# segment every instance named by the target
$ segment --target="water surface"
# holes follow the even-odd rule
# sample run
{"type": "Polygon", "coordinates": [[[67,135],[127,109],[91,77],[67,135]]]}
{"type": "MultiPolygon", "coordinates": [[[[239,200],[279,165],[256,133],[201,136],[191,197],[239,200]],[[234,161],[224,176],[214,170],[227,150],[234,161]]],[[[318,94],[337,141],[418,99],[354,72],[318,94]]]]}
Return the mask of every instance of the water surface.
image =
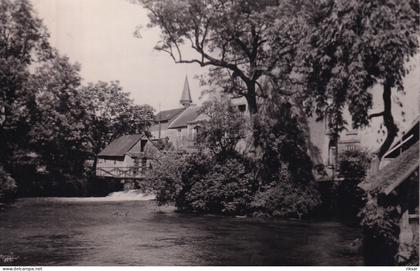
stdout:
{"type": "Polygon", "coordinates": [[[363,265],[363,259],[356,247],[351,245],[353,240],[361,236],[358,229],[348,227],[337,222],[314,222],[262,220],[247,218],[234,218],[215,216],[198,216],[175,213],[172,208],[157,208],[154,201],[136,200],[115,195],[113,197],[95,198],[30,198],[20,199],[12,205],[0,207],[0,255],[12,255],[13,265],[363,265]]]}

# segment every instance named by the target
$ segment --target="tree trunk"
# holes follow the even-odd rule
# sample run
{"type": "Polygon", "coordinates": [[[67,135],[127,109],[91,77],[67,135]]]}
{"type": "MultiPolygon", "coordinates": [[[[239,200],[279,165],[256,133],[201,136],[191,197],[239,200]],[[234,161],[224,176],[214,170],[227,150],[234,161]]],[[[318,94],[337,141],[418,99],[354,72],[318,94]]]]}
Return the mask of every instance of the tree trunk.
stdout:
{"type": "Polygon", "coordinates": [[[246,135],[244,139],[244,148],[240,152],[244,155],[251,159],[257,159],[258,155],[258,144],[256,139],[256,135],[254,134],[255,118],[258,111],[257,100],[256,102],[255,84],[249,83],[251,84],[247,84],[247,95],[245,95],[247,102],[248,109],[249,113],[249,122],[247,128],[246,135]]]}
{"type": "Polygon", "coordinates": [[[377,163],[372,163],[371,171],[376,172],[379,168],[380,162],[385,154],[390,148],[396,137],[398,132],[398,128],[395,123],[392,114],[392,107],[391,94],[392,85],[389,80],[385,80],[383,88],[383,99],[384,105],[383,118],[383,122],[385,127],[387,131],[387,135],[384,141],[380,147],[376,155],[378,160],[377,163]]]}
{"type": "Polygon", "coordinates": [[[248,84],[247,85],[247,94],[245,97],[247,101],[249,112],[251,116],[251,117],[256,114],[258,110],[256,98],[255,87],[255,83],[250,83],[248,84]]]}

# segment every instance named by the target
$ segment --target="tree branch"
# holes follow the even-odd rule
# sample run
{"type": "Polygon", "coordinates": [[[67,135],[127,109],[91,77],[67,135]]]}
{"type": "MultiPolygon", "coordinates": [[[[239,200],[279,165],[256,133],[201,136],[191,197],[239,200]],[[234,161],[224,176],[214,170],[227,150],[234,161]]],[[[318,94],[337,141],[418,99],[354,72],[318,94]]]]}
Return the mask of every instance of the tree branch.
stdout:
{"type": "Polygon", "coordinates": [[[384,115],[384,114],[383,110],[382,112],[374,113],[369,115],[368,118],[369,119],[370,119],[382,116],[384,115]]]}

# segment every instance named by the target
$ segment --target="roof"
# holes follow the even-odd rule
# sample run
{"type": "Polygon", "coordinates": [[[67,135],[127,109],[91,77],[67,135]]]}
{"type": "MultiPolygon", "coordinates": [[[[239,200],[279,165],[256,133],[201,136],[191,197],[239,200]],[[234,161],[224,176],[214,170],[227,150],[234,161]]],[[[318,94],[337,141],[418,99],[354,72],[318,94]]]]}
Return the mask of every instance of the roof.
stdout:
{"type": "Polygon", "coordinates": [[[383,193],[387,195],[391,192],[396,188],[416,171],[418,171],[419,165],[419,143],[418,141],[405,151],[398,157],[393,160],[380,170],[374,175],[370,177],[365,181],[358,185],[366,191],[370,191],[383,193]]]}
{"type": "Polygon", "coordinates": [[[420,117],[417,117],[413,122],[408,130],[404,133],[403,134],[389,150],[384,156],[384,158],[394,158],[396,157],[402,152],[419,140],[419,125],[420,117]]]}
{"type": "Polygon", "coordinates": [[[180,114],[177,118],[173,120],[171,124],[169,125],[168,129],[174,129],[178,128],[185,127],[191,122],[195,120],[200,114],[200,111],[201,107],[197,106],[193,106],[186,108],[186,110],[180,114]]]}
{"type": "Polygon", "coordinates": [[[176,117],[177,116],[185,110],[185,108],[175,108],[177,109],[166,110],[159,112],[155,117],[155,121],[161,121],[159,122],[165,121],[169,121],[176,117]]]}
{"type": "Polygon", "coordinates": [[[180,101],[182,103],[180,104],[187,103],[192,103],[192,97],[191,99],[190,89],[187,76],[186,75],[184,85],[180,101]]]}
{"type": "Polygon", "coordinates": [[[99,156],[104,157],[115,157],[124,156],[137,142],[143,138],[143,135],[137,134],[135,135],[125,135],[118,138],[113,141],[101,151],[98,155],[99,156]]]}

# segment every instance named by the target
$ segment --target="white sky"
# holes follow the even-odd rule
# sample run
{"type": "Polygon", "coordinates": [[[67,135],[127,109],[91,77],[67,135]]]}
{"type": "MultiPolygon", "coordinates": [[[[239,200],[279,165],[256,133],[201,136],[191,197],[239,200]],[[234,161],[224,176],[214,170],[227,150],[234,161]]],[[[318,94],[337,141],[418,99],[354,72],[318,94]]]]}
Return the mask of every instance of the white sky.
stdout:
{"type": "Polygon", "coordinates": [[[203,71],[198,65],[176,64],[166,53],[155,51],[153,47],[159,39],[159,32],[157,28],[150,29],[146,27],[148,20],[146,11],[139,5],[132,4],[127,0],[32,0],[37,13],[47,27],[51,35],[50,42],[60,53],[69,56],[71,61],[80,63],[82,67],[81,73],[86,82],[119,80],[124,89],[129,92],[137,104],[148,104],[158,110],[159,104],[161,109],[168,109],[178,107],[185,76],[188,74],[193,102],[199,103],[200,90],[198,80],[193,77],[203,71]],[[133,34],[137,25],[143,25],[142,39],[135,38],[133,34]]]}
{"type": "MultiPolygon", "coordinates": [[[[148,19],[146,11],[138,5],[134,5],[127,0],[32,0],[39,17],[43,19],[51,35],[51,42],[61,53],[70,57],[71,61],[78,62],[82,65],[82,75],[86,82],[119,80],[124,89],[129,92],[137,104],[149,104],[156,109],[167,109],[179,107],[179,101],[183,86],[185,75],[189,76],[192,98],[194,103],[199,103],[200,90],[198,81],[193,76],[204,71],[197,65],[175,64],[167,54],[153,50],[154,46],[159,39],[159,30],[147,28],[148,19]],[[133,34],[137,25],[143,25],[142,39],[135,38],[133,34]]],[[[398,95],[403,103],[406,114],[406,122],[401,122],[401,108],[394,106],[394,116],[401,132],[409,127],[413,119],[418,116],[420,104],[419,88],[420,82],[420,53],[411,62],[412,70],[405,80],[405,87],[407,95],[398,95]]],[[[374,95],[374,108],[372,112],[378,112],[382,109],[381,90],[378,86],[371,91],[374,95]]],[[[361,132],[369,135],[375,135],[380,123],[379,119],[371,122],[371,127],[361,132]]],[[[374,141],[375,137],[365,145],[377,145],[374,141]]],[[[366,135],[366,139],[372,138],[366,135]]]]}

